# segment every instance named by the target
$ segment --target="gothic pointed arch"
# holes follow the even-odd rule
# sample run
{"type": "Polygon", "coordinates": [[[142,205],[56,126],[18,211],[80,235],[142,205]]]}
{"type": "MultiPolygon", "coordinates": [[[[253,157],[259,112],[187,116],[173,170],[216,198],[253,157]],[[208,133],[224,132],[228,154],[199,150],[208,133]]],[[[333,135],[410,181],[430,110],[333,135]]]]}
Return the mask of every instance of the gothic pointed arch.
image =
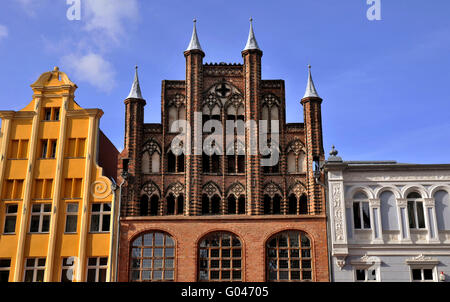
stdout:
{"type": "Polygon", "coordinates": [[[245,188],[240,182],[236,182],[231,185],[230,186],[227,191],[226,194],[227,197],[231,195],[233,195],[237,198],[238,198],[243,194],[245,194],[245,188]]]}
{"type": "Polygon", "coordinates": [[[156,195],[159,197],[161,197],[161,192],[159,188],[153,181],[149,180],[143,185],[141,191],[141,195],[145,194],[146,195],[150,198],[151,197],[154,195],[156,195]]]}
{"type": "Polygon", "coordinates": [[[203,193],[208,195],[208,197],[211,197],[216,194],[220,196],[222,196],[222,193],[218,185],[215,183],[211,181],[208,181],[203,187],[202,193],[203,191],[203,193]]]}

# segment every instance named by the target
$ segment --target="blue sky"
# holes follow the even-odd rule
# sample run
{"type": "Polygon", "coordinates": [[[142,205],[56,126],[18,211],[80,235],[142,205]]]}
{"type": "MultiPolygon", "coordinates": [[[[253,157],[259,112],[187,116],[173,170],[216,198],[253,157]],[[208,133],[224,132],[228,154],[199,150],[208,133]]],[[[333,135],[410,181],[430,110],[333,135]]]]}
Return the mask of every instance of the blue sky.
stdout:
{"type": "Polygon", "coordinates": [[[256,37],[263,52],[262,75],[264,79],[284,79],[286,83],[287,122],[301,122],[303,118],[300,100],[304,93],[307,77],[307,64],[312,64],[313,76],[319,94],[322,98],[324,145],[327,152],[334,143],[344,160],[394,160],[412,163],[450,163],[450,2],[446,0],[381,0],[381,21],[369,21],[365,15],[370,6],[363,0],[336,1],[332,0],[253,1],[217,0],[165,0],[82,0],[81,21],[69,21],[65,15],[69,7],[64,0],[7,0],[0,3],[0,110],[19,110],[29,103],[33,94],[29,86],[42,73],[58,65],[78,86],[76,101],[85,108],[102,108],[105,113],[101,121],[101,128],[120,150],[123,145],[124,117],[124,99],[128,94],[133,77],[134,65],[139,65],[142,92],[147,101],[145,122],[160,122],[161,79],[184,79],[185,65],[183,53],[190,40],[193,17],[198,19],[198,31],[201,44],[206,54],[205,62],[242,62],[241,51],[245,45],[248,33],[249,17],[253,16],[256,37]]]}

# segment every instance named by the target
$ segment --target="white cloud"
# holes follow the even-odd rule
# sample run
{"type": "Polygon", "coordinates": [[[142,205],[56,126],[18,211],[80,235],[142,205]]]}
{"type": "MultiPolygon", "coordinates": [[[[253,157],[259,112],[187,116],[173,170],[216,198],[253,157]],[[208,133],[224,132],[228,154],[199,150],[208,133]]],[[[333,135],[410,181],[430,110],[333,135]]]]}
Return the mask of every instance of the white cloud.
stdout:
{"type": "Polygon", "coordinates": [[[74,78],[80,81],[86,82],[104,92],[109,92],[115,87],[115,75],[116,73],[112,64],[103,58],[100,54],[90,53],[85,55],[70,54],[63,57],[62,62],[63,67],[68,69],[74,76],[74,78]]]}
{"type": "Polygon", "coordinates": [[[8,35],[8,28],[6,26],[2,25],[0,25],[0,40],[7,37],[8,35]]]}
{"type": "Polygon", "coordinates": [[[86,16],[80,17],[85,20],[85,25],[84,29],[88,31],[104,33],[117,43],[119,38],[125,34],[125,24],[128,24],[139,17],[139,13],[137,0],[123,0],[119,1],[115,0],[85,0],[85,10],[86,16]]]}

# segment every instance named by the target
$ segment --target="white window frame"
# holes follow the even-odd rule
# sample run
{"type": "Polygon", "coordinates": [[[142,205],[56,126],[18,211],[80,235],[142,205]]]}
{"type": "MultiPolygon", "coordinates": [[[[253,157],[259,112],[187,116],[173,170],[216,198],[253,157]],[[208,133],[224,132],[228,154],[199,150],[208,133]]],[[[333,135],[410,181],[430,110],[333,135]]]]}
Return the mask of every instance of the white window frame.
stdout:
{"type": "Polygon", "coordinates": [[[51,208],[52,204],[50,203],[38,203],[40,204],[34,203],[36,204],[32,204],[31,209],[30,218],[29,233],[33,234],[42,233],[46,234],[49,233],[49,230],[44,232],[43,233],[42,228],[43,220],[44,216],[50,216],[49,227],[50,229],[51,219],[51,208]],[[39,224],[38,231],[36,232],[32,232],[31,229],[31,221],[33,216],[39,216],[39,224]],[[33,206],[36,205],[40,205],[40,212],[33,212],[33,206]],[[49,212],[45,212],[44,209],[46,205],[50,205],[50,210],[49,212]]]}
{"type": "MultiPolygon", "coordinates": [[[[407,201],[407,205],[409,202],[413,202],[413,213],[415,221],[414,220],[415,224],[414,227],[410,227],[410,229],[415,230],[425,230],[427,229],[426,220],[426,208],[424,204],[424,200],[421,198],[408,198],[407,201]],[[417,202],[421,202],[422,206],[422,210],[424,217],[424,226],[423,228],[419,227],[418,213],[417,206],[417,202]]],[[[409,215],[409,206],[407,206],[408,216],[408,226],[410,226],[409,215]]]]}
{"type": "Polygon", "coordinates": [[[60,282],[64,282],[62,281],[64,270],[71,271],[72,273],[72,278],[71,282],[73,282],[75,279],[75,272],[77,260],[76,257],[72,256],[70,257],[63,257],[61,263],[61,271],[60,282]],[[70,262],[70,259],[72,259],[72,264],[70,265],[64,265],[64,263],[67,258],[67,262],[70,262]]]}
{"type": "Polygon", "coordinates": [[[19,206],[17,203],[13,203],[11,204],[5,204],[5,218],[3,226],[3,231],[2,233],[6,235],[11,235],[16,233],[15,230],[17,226],[17,215],[19,210],[19,206]],[[15,227],[13,232],[5,232],[6,222],[6,221],[8,217],[12,217],[14,216],[15,218],[15,227]],[[11,206],[17,206],[17,211],[14,213],[8,213],[8,208],[11,206]]]}
{"type": "Polygon", "coordinates": [[[106,274],[105,281],[106,282],[108,278],[107,276],[108,266],[108,262],[109,260],[107,256],[102,257],[88,257],[87,262],[86,277],[86,281],[88,281],[89,270],[95,270],[96,274],[95,278],[95,282],[100,282],[99,279],[100,273],[100,269],[104,269],[106,270],[106,274]],[[89,259],[93,259],[94,258],[96,259],[96,264],[94,265],[89,265],[89,259]],[[100,259],[105,259],[107,260],[105,265],[100,265],[100,259]]]}
{"type": "Polygon", "coordinates": [[[354,282],[380,282],[380,278],[379,267],[373,266],[355,266],[354,269],[354,282]],[[365,280],[357,280],[357,270],[363,270],[365,273],[365,280]],[[375,275],[376,279],[374,280],[368,280],[369,272],[370,271],[375,271],[375,275]]]}
{"type": "Polygon", "coordinates": [[[437,269],[436,265],[428,264],[430,265],[410,265],[410,278],[411,282],[438,282],[437,269]],[[432,280],[424,280],[424,269],[431,269],[433,278],[432,280]],[[414,280],[413,277],[413,270],[421,270],[421,280],[414,280]]]}
{"type": "Polygon", "coordinates": [[[10,278],[11,272],[11,259],[9,258],[0,258],[0,260],[4,260],[8,261],[9,259],[9,266],[0,266],[0,272],[2,272],[7,271],[9,275],[10,278]]]}
{"type": "Polygon", "coordinates": [[[109,226],[107,231],[102,231],[103,219],[105,215],[109,215],[110,217],[110,225],[111,223],[111,203],[93,203],[91,204],[90,219],[90,225],[89,227],[90,233],[109,233],[111,228],[111,226],[109,226]],[[97,230],[91,230],[92,223],[92,219],[93,215],[98,215],[99,217],[99,229],[97,230]],[[98,212],[93,212],[92,207],[92,206],[96,204],[100,204],[100,211],[98,212]],[[107,204],[110,206],[110,210],[109,211],[105,211],[104,209],[104,205],[107,204]]]}
{"type": "Polygon", "coordinates": [[[47,259],[45,258],[26,258],[25,261],[25,265],[23,277],[23,281],[25,282],[26,274],[27,271],[33,271],[33,275],[32,282],[37,282],[39,281],[36,281],[37,273],[39,271],[44,271],[45,273],[46,264],[46,260],[44,265],[45,266],[39,266],[38,262],[43,259],[45,260],[47,259]],[[33,266],[27,266],[27,264],[28,260],[32,260],[30,259],[34,260],[34,262],[33,266]]]}
{"type": "Polygon", "coordinates": [[[77,203],[66,203],[66,217],[64,229],[64,233],[69,234],[76,234],[78,229],[78,218],[79,204],[77,203]],[[69,215],[70,216],[74,216],[77,218],[76,221],[76,228],[75,232],[70,232],[66,231],[67,229],[67,224],[69,215]],[[75,212],[69,212],[69,205],[76,205],[77,207],[77,211],[75,212]]]}
{"type": "Polygon", "coordinates": [[[353,199],[352,202],[352,211],[353,229],[356,230],[372,230],[372,215],[370,207],[369,200],[365,199],[353,199]],[[363,203],[367,203],[369,210],[369,226],[367,229],[364,225],[363,210],[363,203]],[[354,204],[357,203],[359,204],[359,210],[360,222],[361,226],[360,228],[356,228],[354,218],[355,217],[354,212],[354,204]]]}

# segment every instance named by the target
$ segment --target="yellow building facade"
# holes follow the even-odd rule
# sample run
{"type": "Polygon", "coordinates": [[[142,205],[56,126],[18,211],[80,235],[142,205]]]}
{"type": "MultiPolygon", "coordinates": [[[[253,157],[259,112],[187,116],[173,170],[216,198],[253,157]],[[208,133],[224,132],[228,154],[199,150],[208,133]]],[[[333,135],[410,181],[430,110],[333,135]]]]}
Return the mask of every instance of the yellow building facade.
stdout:
{"type": "Polygon", "coordinates": [[[113,236],[116,196],[114,183],[118,151],[98,128],[103,111],[99,109],[83,109],[74,101],[74,94],[77,87],[65,74],[56,67],[53,71],[42,74],[36,82],[31,85],[33,92],[32,101],[21,111],[0,111],[1,124],[0,163],[0,191],[1,195],[0,210],[0,281],[21,282],[98,281],[112,281],[115,262],[112,251],[116,248],[113,236]]]}

